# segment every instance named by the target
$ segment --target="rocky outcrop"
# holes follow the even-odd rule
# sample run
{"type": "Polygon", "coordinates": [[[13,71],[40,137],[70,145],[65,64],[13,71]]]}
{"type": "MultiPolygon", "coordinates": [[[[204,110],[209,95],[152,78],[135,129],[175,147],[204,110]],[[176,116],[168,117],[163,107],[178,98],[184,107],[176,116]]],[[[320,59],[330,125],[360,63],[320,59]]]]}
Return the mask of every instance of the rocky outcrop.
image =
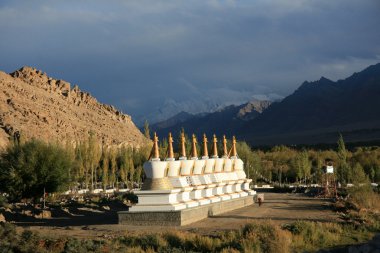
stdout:
{"type": "Polygon", "coordinates": [[[103,143],[111,145],[127,145],[138,147],[149,142],[136,127],[129,115],[124,114],[113,106],[100,103],[93,97],[89,93],[81,91],[78,86],[71,86],[71,84],[63,80],[58,80],[50,77],[41,71],[30,67],[24,67],[10,74],[0,72],[0,146],[4,146],[9,139],[18,134],[26,138],[30,138],[34,137],[46,140],[71,141],[74,142],[86,138],[89,131],[93,131],[103,143]]]}
{"type": "Polygon", "coordinates": [[[255,100],[251,101],[246,104],[242,105],[242,106],[238,112],[237,114],[237,118],[244,120],[251,120],[255,118],[260,114],[266,109],[269,107],[272,102],[267,100],[255,100]]]}

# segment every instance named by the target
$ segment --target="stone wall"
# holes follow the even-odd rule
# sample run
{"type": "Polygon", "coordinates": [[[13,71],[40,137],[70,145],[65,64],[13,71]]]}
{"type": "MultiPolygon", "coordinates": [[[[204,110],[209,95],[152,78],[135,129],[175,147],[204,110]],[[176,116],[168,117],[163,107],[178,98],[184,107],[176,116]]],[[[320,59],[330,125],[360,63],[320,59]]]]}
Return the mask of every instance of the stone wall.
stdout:
{"type": "Polygon", "coordinates": [[[124,211],[118,212],[119,224],[130,225],[150,226],[154,225],[165,226],[181,226],[193,223],[200,220],[227,212],[247,206],[254,204],[253,196],[246,196],[248,197],[239,198],[215,203],[183,210],[175,211],[147,212],[136,212],[124,211]]]}

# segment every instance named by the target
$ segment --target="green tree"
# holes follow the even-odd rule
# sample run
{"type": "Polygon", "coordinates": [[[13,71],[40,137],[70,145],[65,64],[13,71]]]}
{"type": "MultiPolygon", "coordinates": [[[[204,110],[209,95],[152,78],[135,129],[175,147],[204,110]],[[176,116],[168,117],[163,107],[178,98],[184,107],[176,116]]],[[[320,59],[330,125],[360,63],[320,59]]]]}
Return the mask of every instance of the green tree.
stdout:
{"type": "Polygon", "coordinates": [[[161,159],[165,159],[167,156],[166,151],[167,153],[168,144],[168,140],[166,138],[162,138],[161,142],[159,142],[159,149],[160,157],[161,159]]]}
{"type": "Polygon", "coordinates": [[[238,141],[236,144],[237,152],[240,159],[244,162],[244,166],[247,177],[250,178],[254,177],[254,170],[255,170],[259,169],[254,167],[256,166],[257,168],[258,164],[258,159],[257,155],[254,154],[249,146],[246,142],[242,141],[238,141]]]}
{"type": "Polygon", "coordinates": [[[295,164],[297,171],[297,177],[300,181],[303,178],[306,182],[306,178],[311,175],[311,163],[309,160],[308,154],[305,150],[303,151],[297,155],[295,162],[295,164]]]}
{"type": "Polygon", "coordinates": [[[358,185],[364,183],[369,183],[369,181],[368,177],[365,173],[363,167],[358,163],[357,162],[353,168],[353,173],[355,176],[353,178],[352,183],[356,185],[358,185]]]}
{"type": "Polygon", "coordinates": [[[48,144],[38,140],[33,139],[24,143],[16,144],[11,144],[0,156],[0,190],[9,194],[11,200],[19,200],[23,198],[37,198],[43,196],[44,190],[47,192],[55,192],[67,189],[70,182],[69,172],[74,162],[72,155],[67,150],[56,144],[48,144]]]}
{"type": "Polygon", "coordinates": [[[103,148],[102,161],[101,160],[102,176],[102,181],[103,189],[105,190],[109,184],[109,154],[107,150],[107,148],[103,148]]]}
{"type": "Polygon", "coordinates": [[[129,160],[128,167],[129,175],[130,189],[134,188],[133,187],[133,184],[135,176],[135,169],[133,161],[134,160],[130,158],[129,160]]]}
{"type": "Polygon", "coordinates": [[[141,182],[141,178],[143,169],[141,165],[139,166],[137,166],[135,173],[135,181],[139,184],[141,182]]]}
{"type": "Polygon", "coordinates": [[[255,182],[257,182],[258,177],[258,173],[262,173],[261,158],[258,154],[259,153],[253,152],[252,157],[252,164],[250,168],[248,168],[249,170],[249,177],[255,182]]]}
{"type": "Polygon", "coordinates": [[[117,159],[120,174],[120,178],[124,185],[127,185],[128,181],[128,172],[129,174],[128,167],[128,160],[130,155],[126,147],[122,147],[119,151],[117,159]]]}
{"type": "Polygon", "coordinates": [[[337,154],[338,152],[339,165],[337,169],[338,179],[340,181],[343,183],[348,183],[351,181],[352,177],[351,169],[347,161],[347,150],[346,150],[344,141],[342,136],[340,133],[339,138],[337,143],[338,145],[338,149],[337,154]]]}
{"type": "Polygon", "coordinates": [[[145,120],[144,125],[144,136],[149,139],[151,138],[150,133],[149,124],[147,120],[145,120]]]}
{"type": "Polygon", "coordinates": [[[96,170],[99,164],[99,163],[101,156],[101,151],[99,142],[97,140],[95,133],[92,131],[90,131],[89,134],[88,147],[87,151],[88,159],[88,163],[91,173],[91,187],[92,191],[95,187],[96,182],[97,184],[97,179],[96,170]]]}
{"type": "Polygon", "coordinates": [[[114,148],[111,148],[109,152],[110,165],[111,171],[109,180],[110,182],[110,184],[114,189],[115,185],[117,186],[117,150],[114,148]]]}

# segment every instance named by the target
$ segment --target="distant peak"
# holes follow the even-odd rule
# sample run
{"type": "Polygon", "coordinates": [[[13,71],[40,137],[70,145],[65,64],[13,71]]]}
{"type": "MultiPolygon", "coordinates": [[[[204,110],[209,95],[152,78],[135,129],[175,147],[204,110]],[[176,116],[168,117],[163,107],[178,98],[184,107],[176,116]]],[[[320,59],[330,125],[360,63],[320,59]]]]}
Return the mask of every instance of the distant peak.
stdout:
{"type": "Polygon", "coordinates": [[[323,76],[318,80],[321,81],[326,82],[324,81],[333,82],[331,80],[323,76]]]}
{"type": "Polygon", "coordinates": [[[323,76],[319,79],[319,80],[311,82],[308,81],[304,81],[299,88],[299,89],[303,89],[309,87],[314,87],[315,85],[319,86],[317,85],[329,84],[334,83],[334,82],[327,78],[323,76]]]}

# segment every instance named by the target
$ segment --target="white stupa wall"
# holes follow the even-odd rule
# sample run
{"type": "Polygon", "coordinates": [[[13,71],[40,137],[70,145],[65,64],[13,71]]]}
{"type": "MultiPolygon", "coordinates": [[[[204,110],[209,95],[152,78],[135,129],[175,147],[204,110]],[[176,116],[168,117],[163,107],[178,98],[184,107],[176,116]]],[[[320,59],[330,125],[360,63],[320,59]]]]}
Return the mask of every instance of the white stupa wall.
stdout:
{"type": "Polygon", "coordinates": [[[175,160],[163,161],[155,160],[149,161],[144,164],[144,170],[147,178],[157,180],[166,179],[162,181],[170,184],[170,190],[145,190],[135,191],[138,197],[138,204],[130,209],[132,211],[161,211],[180,210],[243,197],[256,194],[249,187],[250,179],[247,179],[244,170],[244,164],[242,160],[237,158],[206,158],[197,160],[175,160]]]}

